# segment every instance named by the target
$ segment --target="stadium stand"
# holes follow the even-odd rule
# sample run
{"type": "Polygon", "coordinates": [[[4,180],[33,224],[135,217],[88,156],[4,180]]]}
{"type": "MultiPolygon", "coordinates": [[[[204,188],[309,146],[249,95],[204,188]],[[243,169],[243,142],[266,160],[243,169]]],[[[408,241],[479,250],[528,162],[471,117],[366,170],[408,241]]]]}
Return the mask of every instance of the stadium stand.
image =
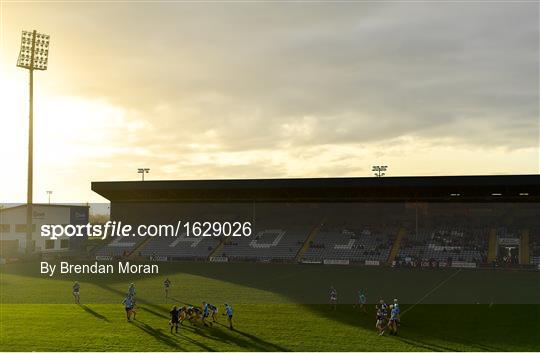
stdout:
{"type": "Polygon", "coordinates": [[[462,176],[456,177],[350,178],[170,181],[92,183],[92,189],[111,200],[112,219],[133,223],[137,221],[165,224],[179,219],[205,221],[252,221],[253,231],[250,237],[232,237],[219,239],[208,237],[194,239],[182,236],[177,239],[153,239],[142,244],[130,238],[114,241],[101,248],[97,254],[114,255],[136,252],[143,257],[161,256],[170,259],[190,259],[307,262],[338,263],[331,260],[340,260],[348,263],[402,265],[429,262],[466,267],[532,265],[540,263],[539,216],[540,185],[538,176],[462,176]]]}
{"type": "Polygon", "coordinates": [[[152,239],[140,253],[141,256],[150,258],[158,256],[165,257],[170,260],[179,260],[186,259],[193,260],[197,259],[201,260],[206,259],[215,247],[219,244],[220,240],[219,238],[211,237],[186,237],[185,233],[177,237],[156,238],[152,239]]]}

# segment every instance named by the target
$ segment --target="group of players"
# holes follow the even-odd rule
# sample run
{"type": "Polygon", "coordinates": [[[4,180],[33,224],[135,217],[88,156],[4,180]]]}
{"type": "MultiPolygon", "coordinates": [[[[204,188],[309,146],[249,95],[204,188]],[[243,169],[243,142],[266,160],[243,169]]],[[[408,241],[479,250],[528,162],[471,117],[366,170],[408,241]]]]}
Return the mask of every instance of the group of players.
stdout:
{"type": "MultiPolygon", "coordinates": [[[[185,305],[181,307],[174,305],[170,311],[171,319],[169,320],[170,330],[173,334],[173,327],[178,334],[178,328],[186,319],[193,325],[201,324],[207,327],[213,325],[213,323],[217,323],[218,307],[212,304],[203,301],[202,306],[201,307],[190,305],[185,305]],[[211,316],[212,321],[208,321],[211,316]]],[[[225,311],[222,315],[226,315],[228,320],[229,329],[233,330],[233,308],[228,304],[224,304],[225,311]]],[[[171,282],[167,277],[163,283],[165,295],[165,299],[168,300],[171,286],[171,282]]]]}
{"type": "MultiPolygon", "coordinates": [[[[174,305],[169,312],[171,318],[169,322],[171,332],[178,332],[178,328],[186,319],[193,325],[201,324],[208,327],[217,322],[218,307],[207,302],[203,302],[201,307],[190,305],[185,305],[181,307],[174,305]]],[[[376,311],[376,328],[380,336],[383,336],[388,329],[389,335],[398,335],[398,330],[400,323],[400,308],[397,299],[394,299],[393,304],[387,305],[382,298],[375,307],[376,311]]],[[[126,318],[128,322],[136,318],[136,311],[135,288],[134,283],[130,283],[127,293],[122,303],[124,306],[126,314],[126,318]]],[[[362,312],[366,313],[366,307],[367,299],[365,294],[360,289],[358,292],[358,301],[354,306],[359,308],[362,312]]],[[[229,328],[233,330],[233,308],[228,304],[224,304],[225,314],[228,319],[229,328]]],[[[330,306],[334,311],[337,307],[337,291],[332,285],[330,288],[330,306]]],[[[80,302],[80,284],[76,281],[72,288],[75,301],[78,305],[80,302]]],[[[168,300],[171,286],[171,282],[167,277],[163,283],[165,295],[165,299],[168,300]]]]}
{"type": "MultiPolygon", "coordinates": [[[[193,325],[201,324],[208,327],[214,325],[212,324],[217,322],[218,307],[209,303],[203,302],[201,307],[189,305],[185,305],[180,308],[175,304],[170,311],[171,318],[169,322],[171,332],[172,334],[174,328],[176,333],[178,332],[178,328],[186,319],[193,325]],[[212,320],[209,321],[210,316],[212,320]]],[[[223,315],[226,315],[228,319],[229,329],[233,330],[233,325],[232,321],[233,317],[233,308],[228,304],[224,304],[225,312],[223,315]]]]}
{"type": "Polygon", "coordinates": [[[390,335],[398,335],[398,330],[400,323],[400,309],[397,298],[396,300],[395,298],[393,304],[389,305],[388,306],[382,298],[376,306],[376,327],[378,331],[380,336],[384,335],[387,329],[390,335]]]}
{"type": "MultiPolygon", "coordinates": [[[[375,307],[376,313],[376,328],[379,335],[383,336],[388,329],[389,335],[398,335],[398,331],[400,323],[400,309],[398,299],[394,299],[393,304],[387,305],[385,301],[382,298],[375,307]]],[[[359,289],[358,294],[358,302],[352,306],[357,307],[364,313],[366,313],[366,307],[367,299],[365,293],[359,289]]],[[[337,291],[332,285],[330,288],[330,306],[332,310],[336,310],[337,306],[337,291]]]]}
{"type": "MultiPolygon", "coordinates": [[[[170,318],[169,322],[171,333],[173,333],[173,328],[178,334],[178,328],[186,319],[193,325],[201,324],[207,327],[211,326],[215,323],[217,323],[218,307],[207,302],[203,302],[201,307],[190,305],[185,305],[181,307],[174,305],[170,311],[170,318]]],[[[134,283],[130,283],[125,297],[122,302],[124,306],[127,322],[135,320],[137,312],[136,301],[136,293],[134,283]]],[[[229,329],[233,330],[233,310],[232,306],[228,304],[224,304],[225,312],[222,314],[227,316],[229,329]]],[[[76,281],[72,287],[72,293],[76,304],[80,304],[80,284],[76,281]]],[[[167,277],[163,283],[166,301],[168,299],[171,286],[171,282],[167,277]]]]}

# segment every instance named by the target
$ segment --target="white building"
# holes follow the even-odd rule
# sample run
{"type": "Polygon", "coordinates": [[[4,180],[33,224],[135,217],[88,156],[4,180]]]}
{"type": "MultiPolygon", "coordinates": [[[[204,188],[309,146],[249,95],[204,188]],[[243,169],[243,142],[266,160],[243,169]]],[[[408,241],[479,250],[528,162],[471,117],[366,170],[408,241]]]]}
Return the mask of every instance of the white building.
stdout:
{"type": "MultiPolygon", "coordinates": [[[[78,250],[80,243],[84,238],[79,237],[67,238],[67,237],[51,240],[47,237],[42,237],[40,231],[42,225],[51,224],[67,225],[87,224],[89,217],[89,207],[76,205],[63,205],[33,204],[32,209],[32,242],[31,247],[36,252],[59,252],[71,250],[78,250]]],[[[17,206],[4,208],[0,208],[0,246],[2,249],[2,257],[7,258],[13,256],[21,255],[25,253],[27,244],[26,235],[26,204],[17,206]]]]}

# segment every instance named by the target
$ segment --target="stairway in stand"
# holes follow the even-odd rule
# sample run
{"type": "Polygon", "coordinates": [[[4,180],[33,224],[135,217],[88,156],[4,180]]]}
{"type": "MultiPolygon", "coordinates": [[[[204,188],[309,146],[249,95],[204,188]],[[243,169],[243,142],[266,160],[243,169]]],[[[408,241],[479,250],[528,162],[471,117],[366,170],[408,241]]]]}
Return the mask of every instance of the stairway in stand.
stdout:
{"type": "Polygon", "coordinates": [[[400,228],[388,256],[387,263],[388,265],[392,265],[392,264],[399,252],[400,246],[401,248],[402,241],[406,236],[406,232],[404,228],[400,228]]]}

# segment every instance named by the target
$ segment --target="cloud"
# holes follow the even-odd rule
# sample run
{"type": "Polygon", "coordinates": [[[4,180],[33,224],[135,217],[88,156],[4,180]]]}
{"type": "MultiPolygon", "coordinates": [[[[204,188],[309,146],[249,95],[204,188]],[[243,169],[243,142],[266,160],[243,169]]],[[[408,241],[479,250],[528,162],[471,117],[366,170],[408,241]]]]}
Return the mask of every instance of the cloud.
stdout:
{"type": "MultiPolygon", "coordinates": [[[[111,145],[99,146],[96,163],[109,163],[125,169],[144,162],[162,165],[164,175],[186,175],[181,171],[189,167],[189,175],[213,177],[244,176],[333,175],[367,172],[354,154],[370,150],[369,156],[384,154],[387,146],[399,145],[393,152],[409,151],[403,158],[415,159],[414,145],[428,155],[445,143],[460,151],[471,150],[471,161],[490,149],[509,151],[528,157],[539,147],[539,35],[538,2],[486,2],[294,3],[148,3],[90,3],[4,4],[6,49],[15,53],[20,29],[35,24],[52,36],[50,69],[38,81],[53,94],[102,101],[123,111],[122,124],[110,123],[111,145]],[[123,123],[132,127],[125,131],[123,123]]],[[[457,174],[465,169],[454,161],[457,174]]]]}
{"type": "MultiPolygon", "coordinates": [[[[76,94],[106,97],[111,103],[137,110],[164,134],[172,134],[181,139],[195,139],[212,129],[222,148],[244,150],[269,144],[279,145],[359,142],[412,134],[425,137],[453,137],[464,143],[527,146],[537,145],[538,115],[538,3],[464,3],[430,3],[245,4],[137,4],[128,8],[120,4],[88,4],[66,5],[50,21],[60,21],[53,48],[60,47],[57,54],[52,51],[51,66],[56,62],[70,73],[65,82],[76,94]],[[301,124],[307,117],[312,120],[312,137],[283,133],[283,127],[301,124]],[[468,125],[481,125],[484,131],[467,132],[468,125]],[[77,22],[77,32],[65,32],[65,27],[77,22]],[[462,124],[466,120],[478,120],[479,124],[462,124]],[[155,111],[161,105],[167,106],[167,112],[155,111]],[[62,51],[69,46],[69,57],[62,51]]],[[[48,9],[38,6],[36,14],[48,9]]],[[[55,11],[60,5],[46,6],[55,11]]]]}

